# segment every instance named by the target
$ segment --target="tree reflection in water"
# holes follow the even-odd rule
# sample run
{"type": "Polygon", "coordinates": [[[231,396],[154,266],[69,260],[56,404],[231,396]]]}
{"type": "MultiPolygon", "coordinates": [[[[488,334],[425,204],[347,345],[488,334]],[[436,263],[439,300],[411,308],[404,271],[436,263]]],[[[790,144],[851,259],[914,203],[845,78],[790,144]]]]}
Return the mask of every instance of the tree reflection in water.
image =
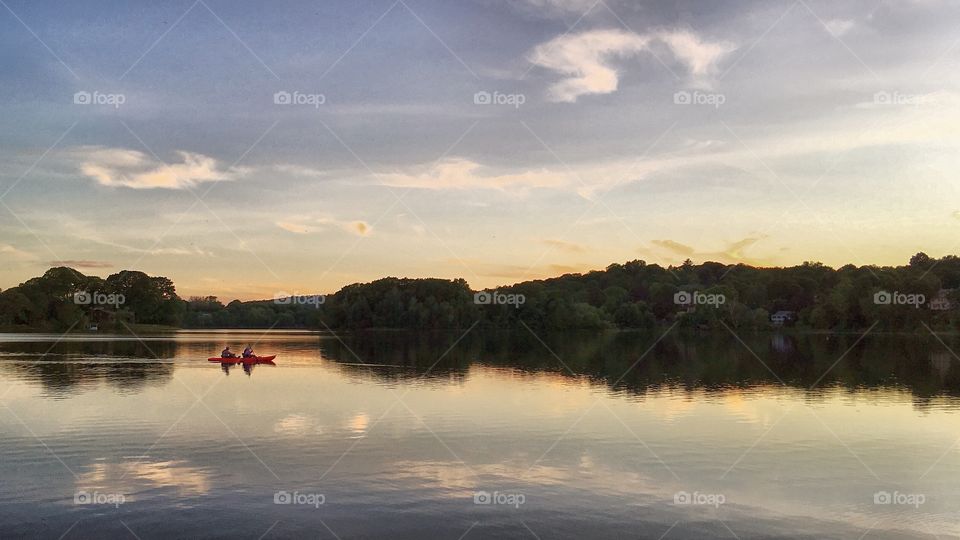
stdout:
{"type": "MultiPolygon", "coordinates": [[[[427,381],[456,381],[465,377],[472,363],[532,372],[552,372],[571,377],[583,377],[616,390],[640,395],[666,387],[713,391],[760,386],[784,385],[818,394],[820,388],[834,387],[854,390],[895,387],[907,389],[915,395],[918,406],[936,395],[960,396],[960,363],[941,342],[931,336],[895,334],[870,334],[858,342],[859,334],[812,334],[746,333],[737,337],[729,333],[683,333],[675,331],[668,334],[636,332],[602,332],[534,334],[530,332],[497,332],[471,333],[454,346],[460,335],[447,333],[360,332],[340,336],[341,340],[320,338],[321,354],[353,371],[396,382],[422,378],[427,381]],[[406,369],[365,368],[362,363],[399,365],[406,369]]],[[[945,342],[951,349],[958,349],[955,336],[945,342]]]]}
{"type": "MultiPolygon", "coordinates": [[[[268,334],[262,339],[283,356],[311,364],[322,359],[337,363],[344,373],[395,383],[418,381],[428,384],[462,383],[473,364],[525,372],[545,372],[588,380],[612,390],[641,396],[667,387],[712,392],[735,388],[780,385],[806,390],[814,397],[824,388],[839,387],[850,391],[879,388],[902,388],[913,393],[919,407],[937,395],[960,396],[960,362],[947,347],[958,351],[957,336],[944,337],[944,343],[931,336],[896,334],[871,334],[858,341],[859,334],[709,333],[603,332],[565,333],[497,332],[475,330],[463,336],[463,332],[352,332],[333,337],[328,334],[268,334]]],[[[5,341],[0,334],[0,368],[8,375],[39,383],[51,397],[62,397],[104,383],[124,392],[138,392],[147,387],[170,384],[176,364],[200,362],[222,347],[226,336],[167,336],[142,342],[128,336],[122,339],[5,341]]],[[[241,364],[241,369],[250,376],[255,365],[241,364]]],[[[233,368],[229,365],[220,365],[227,376],[233,368]]]]}

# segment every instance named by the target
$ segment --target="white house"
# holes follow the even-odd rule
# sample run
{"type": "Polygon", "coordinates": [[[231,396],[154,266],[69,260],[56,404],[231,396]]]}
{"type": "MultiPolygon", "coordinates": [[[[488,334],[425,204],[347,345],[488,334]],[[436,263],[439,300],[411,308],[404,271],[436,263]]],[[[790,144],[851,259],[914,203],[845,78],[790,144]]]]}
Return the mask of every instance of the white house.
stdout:
{"type": "Polygon", "coordinates": [[[953,290],[942,289],[938,292],[937,296],[930,300],[928,304],[929,309],[937,311],[946,311],[952,309],[953,305],[948,296],[953,290]]]}
{"type": "Polygon", "coordinates": [[[770,319],[772,323],[776,326],[781,326],[788,322],[795,320],[795,312],[782,310],[771,315],[770,319]]]}

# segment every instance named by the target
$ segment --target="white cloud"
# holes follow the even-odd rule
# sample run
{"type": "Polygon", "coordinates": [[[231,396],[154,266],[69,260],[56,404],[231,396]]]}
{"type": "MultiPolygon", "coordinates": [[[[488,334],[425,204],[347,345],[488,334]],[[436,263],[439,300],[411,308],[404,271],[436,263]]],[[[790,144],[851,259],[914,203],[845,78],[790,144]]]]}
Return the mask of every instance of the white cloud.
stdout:
{"type": "Polygon", "coordinates": [[[307,234],[319,230],[320,228],[308,224],[289,221],[281,221],[276,223],[277,226],[282,229],[297,234],[307,234]]]}
{"type": "Polygon", "coordinates": [[[485,170],[480,164],[464,158],[449,158],[428,168],[412,173],[396,173],[379,175],[382,181],[388,186],[440,190],[465,189],[492,189],[501,190],[539,188],[551,187],[556,188],[570,183],[571,175],[567,173],[557,173],[545,169],[529,170],[525,172],[500,174],[485,170]]]}
{"type": "Polygon", "coordinates": [[[330,172],[325,170],[300,165],[290,164],[283,164],[274,166],[277,171],[295,176],[318,177],[325,177],[330,176],[330,172]]]}
{"type": "Polygon", "coordinates": [[[665,31],[653,34],[653,39],[665,42],[679,61],[685,64],[693,76],[700,77],[709,75],[721,58],[736,48],[733,44],[726,42],[711,43],[703,41],[700,37],[689,31],[665,31]]]}
{"type": "Polygon", "coordinates": [[[243,172],[238,169],[225,170],[216,159],[197,153],[181,151],[177,153],[181,161],[177,163],[164,164],[139,151],[118,148],[86,147],[79,149],[76,153],[82,161],[80,169],[83,174],[104,186],[125,187],[136,189],[185,189],[203,182],[233,180],[243,172]]]}
{"type": "Polygon", "coordinates": [[[841,37],[853,29],[856,23],[852,20],[838,19],[833,19],[824,23],[829,32],[836,37],[841,37]]]}
{"type": "Polygon", "coordinates": [[[692,32],[683,30],[657,31],[642,35],[617,29],[604,29],[563,35],[535,47],[528,55],[528,60],[537,65],[555,71],[567,77],[552,85],[548,92],[548,99],[557,102],[575,102],[580,95],[612,93],[618,89],[619,73],[612,64],[615,59],[632,56],[644,51],[649,51],[654,44],[664,44],[678,61],[683,64],[694,78],[701,79],[709,75],[720,59],[735,48],[727,42],[712,43],[704,41],[692,32]]]}
{"type": "Polygon", "coordinates": [[[275,223],[277,227],[292,233],[299,234],[309,234],[319,232],[327,229],[331,227],[338,228],[353,234],[360,236],[367,236],[372,233],[372,226],[365,221],[361,220],[346,221],[336,219],[329,217],[323,217],[291,216],[289,219],[275,223]]]}

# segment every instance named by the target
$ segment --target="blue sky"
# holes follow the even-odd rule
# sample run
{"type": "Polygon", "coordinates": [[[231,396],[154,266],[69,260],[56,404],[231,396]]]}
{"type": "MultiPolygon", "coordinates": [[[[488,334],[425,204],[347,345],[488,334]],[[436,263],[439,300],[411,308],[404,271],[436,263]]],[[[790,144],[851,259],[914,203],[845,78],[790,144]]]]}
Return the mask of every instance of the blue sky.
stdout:
{"type": "Polygon", "coordinates": [[[0,11],[0,247],[0,287],[10,287],[61,261],[100,276],[130,267],[174,278],[181,293],[259,299],[281,292],[331,292],[343,285],[389,275],[463,277],[477,288],[589,269],[637,258],[669,265],[685,258],[780,266],[815,259],[830,264],[900,264],[919,249],[936,256],[956,252],[960,213],[956,175],[960,9],[953,3],[930,0],[835,3],[822,1],[632,2],[613,0],[509,0],[325,2],[3,2],[0,11]]]}

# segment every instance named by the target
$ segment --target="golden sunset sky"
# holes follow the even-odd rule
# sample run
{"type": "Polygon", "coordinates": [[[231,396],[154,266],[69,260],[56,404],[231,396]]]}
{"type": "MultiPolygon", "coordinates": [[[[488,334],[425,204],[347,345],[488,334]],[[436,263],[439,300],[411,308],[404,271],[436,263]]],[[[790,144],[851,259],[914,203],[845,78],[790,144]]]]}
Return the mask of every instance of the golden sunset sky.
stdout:
{"type": "Polygon", "coordinates": [[[936,257],[957,252],[960,237],[959,124],[960,5],[936,0],[850,2],[809,1],[647,2],[572,0],[357,1],[356,3],[168,2],[147,6],[105,1],[104,8],[11,1],[0,12],[0,254],[0,288],[11,287],[58,264],[98,276],[132,268],[173,278],[182,296],[214,294],[226,300],[334,292],[345,284],[388,276],[465,278],[475,289],[591,269],[633,259],[668,265],[686,260],[780,266],[811,260],[831,264],[903,264],[918,250],[936,257]]]}

